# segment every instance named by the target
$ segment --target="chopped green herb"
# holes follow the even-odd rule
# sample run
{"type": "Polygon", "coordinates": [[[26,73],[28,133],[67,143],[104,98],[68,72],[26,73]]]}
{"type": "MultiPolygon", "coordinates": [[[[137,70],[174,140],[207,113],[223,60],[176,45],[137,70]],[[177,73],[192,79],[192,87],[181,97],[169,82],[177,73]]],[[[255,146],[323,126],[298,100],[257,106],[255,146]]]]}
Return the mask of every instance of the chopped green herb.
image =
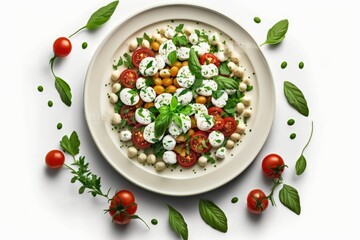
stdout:
{"type": "Polygon", "coordinates": [[[57,129],[59,130],[62,129],[62,125],[63,127],[62,123],[59,122],[57,125],[57,129]]]}
{"type": "Polygon", "coordinates": [[[295,121],[294,119],[289,119],[287,122],[288,125],[290,126],[294,125],[295,121]]]}
{"type": "Polygon", "coordinates": [[[142,44],[143,38],[136,38],[138,46],[141,46],[142,44]]]}
{"type": "Polygon", "coordinates": [[[83,42],[82,45],[82,49],[86,49],[88,47],[88,43],[87,42],[83,42]]]}
{"type": "Polygon", "coordinates": [[[53,103],[50,99],[48,102],[48,106],[51,107],[53,106],[53,103]]]}
{"type": "Polygon", "coordinates": [[[233,197],[231,200],[232,203],[237,203],[238,202],[238,198],[237,197],[233,197]]]}
{"type": "Polygon", "coordinates": [[[37,88],[38,91],[41,92],[43,91],[43,86],[39,85],[37,88]]]}
{"type": "Polygon", "coordinates": [[[304,63],[302,62],[299,63],[299,68],[302,69],[303,69],[304,65],[304,63]]]}
{"type": "Polygon", "coordinates": [[[126,53],[123,55],[125,59],[124,64],[126,67],[131,69],[135,67],[133,66],[131,56],[127,53],[126,53]]]}
{"type": "Polygon", "coordinates": [[[184,24],[179,24],[175,29],[176,32],[182,32],[182,30],[184,26],[184,24]]]}
{"type": "Polygon", "coordinates": [[[296,133],[291,133],[290,135],[290,139],[295,139],[296,137],[296,133]]]}
{"type": "Polygon", "coordinates": [[[122,57],[120,57],[116,65],[114,63],[113,68],[115,70],[117,70],[118,67],[122,65],[123,65],[123,61],[122,57]]]}
{"type": "Polygon", "coordinates": [[[153,225],[157,225],[158,224],[158,220],[156,219],[152,219],[151,222],[153,225]]]}
{"type": "Polygon", "coordinates": [[[261,21],[262,20],[258,17],[254,17],[254,22],[256,23],[260,23],[261,21]]]}
{"type": "Polygon", "coordinates": [[[284,60],[281,64],[281,68],[284,69],[287,67],[287,62],[285,61],[284,60]]]}

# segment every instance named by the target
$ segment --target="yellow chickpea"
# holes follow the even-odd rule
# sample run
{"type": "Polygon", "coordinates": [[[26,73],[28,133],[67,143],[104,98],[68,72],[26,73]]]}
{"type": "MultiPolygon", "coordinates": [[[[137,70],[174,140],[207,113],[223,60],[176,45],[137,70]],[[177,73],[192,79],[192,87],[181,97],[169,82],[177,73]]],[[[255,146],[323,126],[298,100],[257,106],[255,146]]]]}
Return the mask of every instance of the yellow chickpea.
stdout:
{"type": "Polygon", "coordinates": [[[153,78],[154,79],[159,78],[159,73],[157,72],[152,76],[153,78]]]}
{"type": "Polygon", "coordinates": [[[193,115],[191,118],[190,116],[191,122],[191,128],[193,128],[197,127],[196,121],[193,115]]]}
{"type": "Polygon", "coordinates": [[[151,43],[151,47],[154,51],[158,51],[160,46],[160,44],[158,42],[154,41],[151,43]]]}
{"type": "Polygon", "coordinates": [[[184,61],[183,63],[182,61],[182,66],[188,66],[188,61],[184,61]]]}
{"type": "Polygon", "coordinates": [[[167,87],[166,92],[167,93],[175,93],[175,92],[177,88],[173,85],[171,85],[167,87]]]}
{"type": "Polygon", "coordinates": [[[175,77],[177,74],[179,70],[179,68],[175,66],[173,66],[170,70],[170,75],[173,77],[175,77]]]}
{"type": "Polygon", "coordinates": [[[174,63],[173,67],[177,67],[179,69],[182,67],[182,63],[178,61],[174,63]]]}
{"type": "Polygon", "coordinates": [[[164,88],[163,86],[158,85],[157,84],[154,88],[155,91],[158,95],[163,93],[165,89],[164,88]]]}
{"type": "Polygon", "coordinates": [[[154,84],[157,85],[161,86],[162,84],[162,80],[160,78],[156,78],[154,81],[154,84]]]}
{"type": "Polygon", "coordinates": [[[144,108],[148,109],[152,107],[154,107],[154,103],[152,102],[147,102],[146,104],[145,102],[144,108]]]}
{"type": "Polygon", "coordinates": [[[178,82],[176,78],[173,80],[173,85],[178,88],[182,88],[181,87],[178,82]]]}
{"type": "Polygon", "coordinates": [[[162,80],[162,84],[164,87],[168,87],[173,84],[173,80],[170,78],[165,78],[162,80]]]}
{"type": "Polygon", "coordinates": [[[187,133],[188,136],[190,137],[196,132],[192,129],[190,129],[187,133]]]}
{"type": "Polygon", "coordinates": [[[202,96],[198,96],[195,100],[195,102],[201,104],[205,104],[207,101],[206,97],[202,96]]]}
{"type": "Polygon", "coordinates": [[[164,69],[160,71],[160,77],[165,78],[171,77],[170,76],[170,71],[168,69],[164,69]]]}

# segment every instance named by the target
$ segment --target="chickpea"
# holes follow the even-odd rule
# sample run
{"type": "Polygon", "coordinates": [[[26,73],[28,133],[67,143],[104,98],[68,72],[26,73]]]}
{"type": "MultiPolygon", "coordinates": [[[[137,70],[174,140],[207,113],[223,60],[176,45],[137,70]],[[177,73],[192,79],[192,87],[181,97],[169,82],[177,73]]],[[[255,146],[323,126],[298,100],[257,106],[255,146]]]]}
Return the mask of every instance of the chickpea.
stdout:
{"type": "Polygon", "coordinates": [[[184,61],[183,63],[182,61],[182,66],[188,66],[188,61],[184,61]]]}
{"type": "Polygon", "coordinates": [[[156,162],[155,166],[155,170],[158,171],[163,171],[166,167],[165,163],[162,161],[158,161],[160,162],[156,162]]]}
{"type": "Polygon", "coordinates": [[[230,139],[235,142],[239,141],[241,137],[242,136],[238,133],[233,133],[232,135],[231,133],[230,139]]]}
{"type": "Polygon", "coordinates": [[[156,162],[156,156],[153,154],[151,154],[147,156],[147,159],[146,159],[149,164],[155,164],[156,162]]]}
{"type": "Polygon", "coordinates": [[[207,161],[208,161],[206,157],[205,156],[201,156],[198,160],[198,162],[197,162],[201,167],[205,167],[207,165],[207,161]]]}
{"type": "Polygon", "coordinates": [[[188,136],[190,137],[196,132],[192,129],[190,129],[187,133],[188,136]]]}
{"type": "Polygon", "coordinates": [[[162,84],[164,87],[168,87],[173,84],[173,80],[170,78],[165,78],[162,80],[162,84]]]}
{"type": "Polygon", "coordinates": [[[160,77],[165,78],[170,77],[170,73],[169,69],[164,69],[160,71],[160,77]]]}
{"type": "Polygon", "coordinates": [[[154,79],[159,78],[159,73],[157,72],[152,76],[153,78],[154,79]]]}
{"type": "Polygon", "coordinates": [[[155,87],[154,85],[154,89],[156,93],[157,95],[158,93],[158,95],[163,93],[165,90],[166,89],[162,86],[156,85],[155,87]]]}
{"type": "Polygon", "coordinates": [[[175,77],[177,74],[179,70],[179,68],[175,66],[173,66],[170,70],[170,75],[173,77],[175,77]]]}
{"type": "Polygon", "coordinates": [[[114,104],[118,102],[119,98],[117,95],[118,94],[112,93],[109,95],[109,98],[110,102],[114,104]]]}
{"type": "Polygon", "coordinates": [[[160,78],[156,78],[155,80],[154,78],[154,84],[160,86],[162,85],[162,80],[160,78]]]}
{"type": "Polygon", "coordinates": [[[181,87],[178,82],[176,78],[173,80],[173,85],[178,88],[182,88],[181,87]]]}
{"type": "Polygon", "coordinates": [[[230,140],[227,140],[225,147],[228,149],[232,149],[233,148],[235,144],[234,141],[230,140]]]}
{"type": "Polygon", "coordinates": [[[121,84],[119,83],[114,83],[112,87],[112,92],[114,93],[118,93],[121,89],[121,84]]]}
{"type": "Polygon", "coordinates": [[[178,68],[179,70],[182,66],[182,63],[178,61],[176,62],[175,62],[173,66],[178,68]]]}
{"type": "Polygon", "coordinates": [[[206,97],[202,96],[198,96],[195,100],[195,102],[201,104],[205,104],[207,101],[206,97]]]}
{"type": "Polygon", "coordinates": [[[154,107],[154,103],[152,102],[147,102],[146,104],[145,102],[144,108],[148,109],[152,107],[154,107]]]}
{"type": "Polygon", "coordinates": [[[154,41],[151,43],[151,47],[154,51],[158,51],[160,46],[160,44],[158,42],[154,41]]]}
{"type": "Polygon", "coordinates": [[[138,152],[136,148],[132,147],[129,147],[127,153],[128,157],[131,158],[135,157],[136,156],[138,152]]]}
{"type": "Polygon", "coordinates": [[[191,128],[193,128],[197,127],[197,124],[195,119],[193,115],[191,118],[190,116],[191,122],[191,128]]]}
{"type": "Polygon", "coordinates": [[[148,156],[144,153],[141,153],[138,157],[138,159],[137,157],[138,162],[143,163],[146,161],[147,157],[148,156]]]}
{"type": "Polygon", "coordinates": [[[175,93],[177,88],[173,85],[171,85],[167,87],[166,92],[167,93],[175,93]]]}

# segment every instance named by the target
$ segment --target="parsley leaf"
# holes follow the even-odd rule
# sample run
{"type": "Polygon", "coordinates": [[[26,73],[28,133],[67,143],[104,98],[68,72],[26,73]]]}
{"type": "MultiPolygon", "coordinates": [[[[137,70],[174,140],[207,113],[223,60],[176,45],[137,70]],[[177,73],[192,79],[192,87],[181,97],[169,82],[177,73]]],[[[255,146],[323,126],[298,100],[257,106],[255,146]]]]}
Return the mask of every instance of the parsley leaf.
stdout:
{"type": "Polygon", "coordinates": [[[79,153],[79,149],[80,143],[77,133],[74,131],[73,131],[70,136],[70,139],[69,137],[65,135],[60,142],[60,146],[62,147],[64,151],[68,153],[74,157],[79,153]]]}

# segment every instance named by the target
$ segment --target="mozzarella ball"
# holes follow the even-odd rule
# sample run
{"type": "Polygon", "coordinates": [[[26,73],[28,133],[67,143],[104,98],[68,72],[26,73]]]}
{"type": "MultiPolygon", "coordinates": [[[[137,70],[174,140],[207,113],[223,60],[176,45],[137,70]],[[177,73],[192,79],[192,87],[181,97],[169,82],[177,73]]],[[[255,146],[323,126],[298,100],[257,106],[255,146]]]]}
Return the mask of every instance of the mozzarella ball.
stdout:
{"type": "Polygon", "coordinates": [[[121,84],[119,83],[114,83],[112,86],[112,92],[114,93],[118,93],[119,92],[121,88],[121,84]]]}
{"type": "Polygon", "coordinates": [[[111,76],[111,80],[115,82],[116,81],[118,81],[121,74],[121,71],[119,70],[114,70],[113,72],[112,70],[111,76]]]}
{"type": "Polygon", "coordinates": [[[206,131],[210,129],[214,126],[214,117],[212,115],[202,114],[196,119],[197,127],[202,131],[206,131]]]}
{"type": "Polygon", "coordinates": [[[146,87],[146,79],[141,77],[139,77],[136,82],[136,88],[138,89],[142,89],[140,88],[146,87]]]}
{"type": "Polygon", "coordinates": [[[251,103],[251,98],[249,96],[245,96],[242,98],[242,102],[245,106],[249,106],[251,103]]]}
{"type": "Polygon", "coordinates": [[[174,149],[176,145],[176,141],[174,137],[170,135],[166,135],[163,139],[162,142],[164,149],[168,150],[172,150],[174,149]]]}
{"type": "Polygon", "coordinates": [[[165,31],[164,36],[165,34],[165,37],[169,38],[167,39],[172,39],[174,37],[175,33],[175,31],[171,28],[167,28],[165,31]]]}
{"type": "Polygon", "coordinates": [[[235,142],[240,140],[241,136],[239,133],[233,133],[232,135],[231,133],[230,139],[235,142]]]}
{"type": "Polygon", "coordinates": [[[138,150],[137,149],[133,147],[129,147],[127,151],[127,154],[129,158],[132,158],[136,156],[138,152],[138,150]]]}
{"type": "Polygon", "coordinates": [[[233,148],[235,144],[234,141],[230,140],[227,140],[225,147],[228,149],[232,149],[233,148]]]}
{"type": "Polygon", "coordinates": [[[157,65],[157,61],[155,58],[151,57],[147,57],[143,59],[142,60],[139,65],[139,69],[140,73],[144,76],[153,76],[156,72],[157,74],[158,69],[157,65]]]}
{"type": "Polygon", "coordinates": [[[237,125],[236,132],[242,134],[245,132],[246,127],[244,123],[240,123],[237,125]]]}
{"type": "Polygon", "coordinates": [[[156,123],[152,122],[151,123],[145,126],[143,136],[146,141],[150,143],[154,143],[161,140],[163,136],[160,136],[158,139],[155,135],[155,124],[156,123]]]}
{"type": "Polygon", "coordinates": [[[147,159],[146,159],[149,164],[155,164],[156,162],[156,156],[153,154],[151,154],[147,156],[147,159]]]}
{"type": "Polygon", "coordinates": [[[163,93],[159,95],[155,98],[154,104],[157,109],[158,109],[163,106],[168,106],[170,104],[172,97],[173,96],[169,93],[163,93]]]}
{"type": "Polygon", "coordinates": [[[239,102],[241,103],[237,103],[236,107],[236,111],[239,115],[240,114],[244,111],[245,107],[243,103],[239,102]]]}
{"type": "Polygon", "coordinates": [[[220,39],[219,34],[216,32],[211,33],[208,37],[209,41],[211,45],[217,45],[220,39]]]}
{"type": "Polygon", "coordinates": [[[245,114],[243,115],[247,118],[250,118],[252,113],[251,109],[245,109],[243,114],[245,114]]]}
{"type": "Polygon", "coordinates": [[[147,125],[151,123],[154,119],[154,116],[148,109],[140,107],[141,108],[136,109],[135,114],[135,120],[139,123],[143,125],[147,125]]]}
{"type": "Polygon", "coordinates": [[[199,56],[203,55],[203,51],[201,47],[196,45],[194,45],[190,48],[193,48],[196,54],[199,56]]]}
{"type": "Polygon", "coordinates": [[[164,69],[164,68],[166,64],[163,57],[159,55],[155,57],[157,64],[158,70],[160,70],[164,69]]]}
{"type": "Polygon", "coordinates": [[[159,171],[163,171],[166,167],[165,163],[162,161],[158,161],[160,162],[156,162],[155,166],[155,170],[159,172],[159,171]]]}
{"type": "Polygon", "coordinates": [[[234,52],[232,52],[230,56],[230,60],[235,63],[238,64],[240,61],[240,57],[238,53],[234,52]]]}
{"type": "Polygon", "coordinates": [[[202,50],[203,54],[205,53],[209,53],[210,51],[210,45],[206,42],[202,42],[198,44],[199,46],[202,50]]]}
{"type": "Polygon", "coordinates": [[[236,67],[236,64],[233,62],[229,62],[227,65],[227,66],[232,73],[235,69],[236,67]]]}
{"type": "Polygon", "coordinates": [[[226,151],[225,147],[222,147],[220,148],[216,151],[215,156],[219,159],[224,159],[225,157],[226,151]]]}
{"type": "Polygon", "coordinates": [[[114,125],[118,125],[120,124],[122,119],[121,118],[120,114],[116,113],[113,113],[112,117],[111,118],[111,123],[114,125]]]}
{"type": "Polygon", "coordinates": [[[212,147],[217,148],[221,146],[224,141],[224,134],[222,132],[218,131],[213,131],[209,134],[208,139],[212,147]]]}
{"type": "Polygon", "coordinates": [[[177,161],[176,153],[172,151],[165,151],[163,155],[163,161],[166,163],[171,165],[176,163],[177,161]]]}
{"type": "Polygon", "coordinates": [[[143,87],[142,89],[141,87],[140,94],[140,98],[145,102],[152,102],[154,101],[156,97],[156,93],[154,89],[151,87],[143,87]]]}
{"type": "Polygon", "coordinates": [[[238,77],[243,77],[244,75],[244,69],[241,67],[236,67],[234,71],[234,75],[238,77]]]}
{"type": "Polygon", "coordinates": [[[247,85],[243,82],[242,81],[239,85],[239,88],[240,92],[245,92],[247,88],[247,85]]]}
{"type": "Polygon", "coordinates": [[[188,91],[184,94],[181,93],[187,89],[183,88],[178,88],[175,93],[174,95],[177,97],[179,103],[184,106],[188,105],[191,101],[192,101],[193,97],[192,91],[188,91]]]}
{"type": "Polygon", "coordinates": [[[110,102],[114,104],[118,102],[119,98],[118,97],[115,93],[110,93],[109,98],[110,102]]]}
{"type": "Polygon", "coordinates": [[[181,48],[177,49],[177,58],[182,61],[189,59],[190,53],[190,48],[186,47],[179,47],[181,48]]]}
{"type": "Polygon", "coordinates": [[[224,52],[222,51],[218,51],[220,52],[217,52],[214,54],[218,59],[220,62],[224,62],[228,59],[224,52]]]}
{"type": "Polygon", "coordinates": [[[120,140],[124,142],[126,142],[130,140],[131,140],[132,134],[129,130],[123,130],[122,132],[121,130],[120,136],[120,140]]]}
{"type": "Polygon", "coordinates": [[[205,167],[206,166],[208,161],[206,157],[205,156],[201,156],[198,160],[197,162],[201,167],[205,167]]]}
{"type": "Polygon", "coordinates": [[[195,33],[191,33],[189,37],[189,42],[194,45],[197,44],[199,39],[198,40],[198,35],[195,33]]]}
{"type": "Polygon", "coordinates": [[[133,90],[129,88],[125,88],[121,90],[120,94],[120,98],[121,100],[125,105],[132,106],[136,105],[139,102],[140,98],[136,91],[133,90]]]}

